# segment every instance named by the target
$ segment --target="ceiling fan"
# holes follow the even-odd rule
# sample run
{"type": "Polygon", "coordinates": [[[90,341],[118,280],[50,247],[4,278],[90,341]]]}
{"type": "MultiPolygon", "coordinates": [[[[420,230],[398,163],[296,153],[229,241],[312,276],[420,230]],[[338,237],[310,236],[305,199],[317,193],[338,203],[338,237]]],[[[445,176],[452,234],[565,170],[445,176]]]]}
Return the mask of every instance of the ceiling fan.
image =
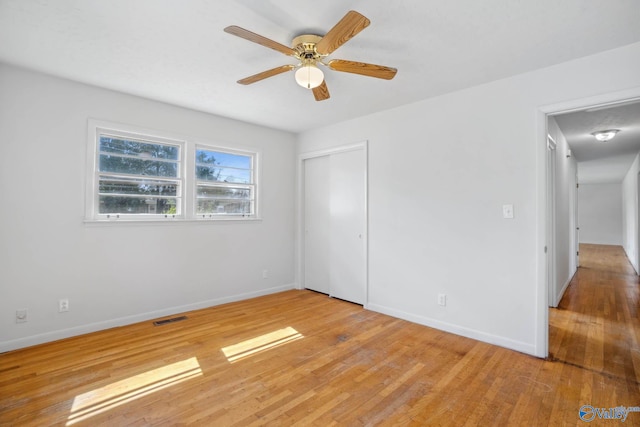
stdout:
{"type": "Polygon", "coordinates": [[[272,49],[295,58],[299,61],[296,65],[289,64],[274,68],[245,78],[238,81],[239,84],[248,85],[285,72],[296,70],[295,75],[296,81],[302,86],[312,91],[317,102],[330,98],[323,72],[318,68],[319,64],[335,71],[351,73],[390,80],[396,75],[398,69],[379,65],[339,59],[332,59],[325,63],[325,58],[356,35],[370,24],[370,20],[355,11],[350,11],[324,36],[305,34],[295,37],[292,42],[292,48],[237,26],[226,27],[223,31],[272,49]]]}

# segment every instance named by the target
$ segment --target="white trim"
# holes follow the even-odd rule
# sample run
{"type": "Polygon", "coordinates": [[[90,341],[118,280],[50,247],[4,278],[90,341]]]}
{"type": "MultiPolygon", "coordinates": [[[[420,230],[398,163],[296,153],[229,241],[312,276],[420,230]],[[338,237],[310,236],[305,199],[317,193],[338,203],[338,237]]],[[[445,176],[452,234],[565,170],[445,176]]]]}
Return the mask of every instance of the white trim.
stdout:
{"type": "Polygon", "coordinates": [[[548,302],[549,306],[556,306],[554,293],[556,288],[557,277],[556,236],[557,221],[556,214],[556,193],[557,171],[557,143],[548,133],[548,119],[547,122],[547,138],[546,179],[547,202],[551,202],[551,206],[547,205],[546,229],[547,237],[546,241],[547,251],[546,255],[547,269],[547,284],[549,301],[548,302]]]}
{"type": "Polygon", "coordinates": [[[546,165],[547,115],[553,115],[573,111],[577,111],[634,99],[640,99],[640,87],[630,88],[630,89],[552,104],[538,107],[536,115],[537,129],[535,141],[536,163],[536,197],[537,201],[536,220],[536,268],[535,329],[535,336],[534,355],[544,358],[548,357],[548,333],[549,329],[548,308],[548,292],[546,276],[546,255],[544,251],[546,239],[546,165]]]}
{"type": "Polygon", "coordinates": [[[186,196],[187,208],[187,216],[185,221],[209,221],[213,222],[220,221],[258,221],[262,220],[261,215],[262,207],[260,194],[261,190],[262,174],[262,161],[263,153],[261,149],[244,146],[231,147],[230,142],[214,142],[200,138],[187,138],[189,157],[186,161],[187,168],[195,171],[195,151],[200,147],[216,151],[242,155],[250,155],[253,159],[254,164],[252,165],[253,171],[254,203],[254,214],[250,216],[233,215],[227,216],[222,215],[210,218],[199,218],[195,213],[195,205],[196,183],[194,179],[193,183],[193,187],[186,196]]]}
{"type": "Polygon", "coordinates": [[[128,325],[151,320],[166,316],[179,314],[191,311],[213,307],[219,305],[248,299],[290,290],[295,288],[294,283],[282,286],[251,292],[213,299],[200,302],[167,308],[150,312],[121,317],[105,321],[92,323],[67,329],[63,329],[8,341],[0,342],[0,353],[67,338],[121,326],[128,325]]]}
{"type": "Polygon", "coordinates": [[[636,274],[636,275],[640,275],[640,272],[637,271],[636,267],[632,261],[626,249],[623,244],[623,250],[627,259],[632,266],[636,274]]]}
{"type": "Polygon", "coordinates": [[[87,226],[115,226],[116,223],[121,226],[126,225],[133,225],[138,226],[143,225],[147,225],[151,226],[158,225],[166,226],[167,224],[171,224],[175,226],[185,226],[189,224],[202,224],[225,223],[240,223],[261,222],[262,218],[234,216],[225,217],[223,216],[212,218],[205,218],[183,219],[173,218],[169,217],[165,218],[159,218],[139,220],[120,218],[113,218],[101,220],[84,220],[83,223],[87,226]]]}
{"type": "Polygon", "coordinates": [[[548,106],[549,110],[544,106],[541,110],[551,116],[587,110],[598,110],[620,106],[640,101],[640,95],[634,95],[634,93],[640,93],[640,91],[635,92],[636,88],[624,91],[614,92],[610,94],[599,95],[587,98],[568,101],[548,106]]]}
{"type": "Polygon", "coordinates": [[[635,201],[633,209],[635,213],[636,237],[635,247],[636,251],[636,256],[634,261],[630,260],[633,267],[636,271],[636,273],[640,274],[640,172],[636,174],[634,181],[635,192],[633,200],[635,201]]]}
{"type": "Polygon", "coordinates": [[[399,310],[376,304],[370,304],[368,307],[369,310],[377,312],[443,331],[495,345],[532,355],[535,355],[535,347],[528,343],[486,333],[475,329],[463,327],[438,320],[422,316],[409,313],[399,310]]]}
{"type": "Polygon", "coordinates": [[[577,273],[577,269],[572,276],[568,279],[561,289],[558,294],[554,296],[553,304],[552,305],[554,308],[558,306],[566,290],[573,279],[577,273]]]}
{"type": "Polygon", "coordinates": [[[358,150],[363,148],[367,151],[368,142],[367,140],[357,143],[339,146],[332,147],[325,149],[315,151],[307,152],[299,154],[299,159],[302,160],[334,154],[358,150]]]}
{"type": "MultiPolygon", "coordinates": [[[[176,177],[160,177],[156,179],[176,182],[179,189],[177,196],[179,202],[177,206],[178,214],[170,215],[171,219],[185,218],[185,203],[184,196],[187,189],[185,160],[187,148],[187,139],[177,135],[135,127],[136,126],[101,121],[89,118],[88,121],[87,154],[86,171],[87,179],[85,188],[87,192],[85,203],[85,221],[97,221],[110,219],[115,216],[119,219],[129,219],[139,221],[162,219],[163,215],[159,214],[146,215],[142,214],[131,214],[111,215],[99,214],[96,210],[98,203],[99,193],[96,188],[101,173],[98,169],[98,135],[103,134],[117,137],[130,138],[135,141],[154,143],[162,145],[176,146],[179,150],[177,162],[178,173],[176,177]]],[[[116,174],[104,173],[108,175],[118,175],[116,174]]]]}
{"type": "MultiPolygon", "coordinates": [[[[245,218],[259,218],[259,211],[260,211],[258,191],[260,178],[259,173],[259,166],[261,162],[261,152],[256,150],[250,150],[230,148],[195,142],[190,148],[191,148],[187,165],[188,170],[195,172],[196,167],[195,154],[199,150],[249,157],[251,161],[251,183],[218,182],[199,180],[192,176],[193,182],[192,190],[189,195],[187,211],[187,219],[196,218],[216,220],[227,217],[227,215],[215,214],[209,214],[209,218],[204,218],[195,212],[195,208],[197,199],[197,189],[199,185],[203,185],[220,188],[225,187],[245,187],[250,190],[253,197],[250,201],[253,205],[253,213],[245,218]]],[[[247,170],[226,166],[222,165],[223,168],[242,170],[247,170]]],[[[243,217],[245,216],[230,214],[229,217],[243,217]]]]}
{"type": "Polygon", "coordinates": [[[545,359],[548,355],[548,311],[549,297],[547,263],[547,254],[544,249],[547,244],[547,231],[546,227],[547,217],[547,180],[546,176],[548,131],[546,114],[539,110],[536,115],[538,132],[535,141],[537,179],[536,183],[537,191],[537,227],[536,252],[538,256],[536,260],[536,277],[537,289],[535,300],[534,350],[532,354],[545,359]]]}
{"type": "Polygon", "coordinates": [[[368,308],[369,294],[369,247],[368,243],[369,225],[368,194],[368,170],[369,166],[368,147],[368,140],[356,143],[331,147],[325,149],[298,154],[298,160],[296,164],[297,184],[297,235],[295,252],[296,256],[295,280],[296,284],[296,289],[304,289],[304,178],[304,161],[308,159],[357,150],[363,150],[365,163],[364,168],[364,193],[365,227],[364,235],[365,259],[364,273],[365,285],[365,300],[362,306],[366,309],[368,308]]]}

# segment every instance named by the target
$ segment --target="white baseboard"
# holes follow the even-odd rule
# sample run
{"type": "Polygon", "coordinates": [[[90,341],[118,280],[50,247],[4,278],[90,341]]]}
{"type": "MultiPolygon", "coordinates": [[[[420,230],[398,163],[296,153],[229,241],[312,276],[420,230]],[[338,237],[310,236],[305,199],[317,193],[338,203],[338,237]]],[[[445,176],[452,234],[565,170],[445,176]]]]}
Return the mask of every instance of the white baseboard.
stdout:
{"type": "Polygon", "coordinates": [[[628,260],[634,269],[637,275],[640,275],[640,271],[637,265],[636,264],[637,262],[632,260],[632,257],[630,257],[625,246],[623,244],[623,249],[628,260]]]}
{"type": "Polygon", "coordinates": [[[503,337],[490,334],[477,330],[456,325],[430,318],[402,311],[376,304],[367,304],[367,309],[429,327],[480,341],[535,356],[537,357],[535,351],[535,345],[503,337]]]}
{"type": "Polygon", "coordinates": [[[577,269],[572,276],[568,278],[566,282],[560,290],[558,294],[554,296],[553,307],[556,308],[564,295],[565,292],[577,272],[577,269]]]}
{"type": "Polygon", "coordinates": [[[239,301],[293,289],[295,288],[294,284],[265,289],[258,291],[228,296],[175,307],[102,321],[65,329],[48,332],[31,336],[8,341],[0,342],[0,353],[58,340],[121,326],[150,320],[162,317],[186,312],[211,307],[227,303],[239,301]]]}

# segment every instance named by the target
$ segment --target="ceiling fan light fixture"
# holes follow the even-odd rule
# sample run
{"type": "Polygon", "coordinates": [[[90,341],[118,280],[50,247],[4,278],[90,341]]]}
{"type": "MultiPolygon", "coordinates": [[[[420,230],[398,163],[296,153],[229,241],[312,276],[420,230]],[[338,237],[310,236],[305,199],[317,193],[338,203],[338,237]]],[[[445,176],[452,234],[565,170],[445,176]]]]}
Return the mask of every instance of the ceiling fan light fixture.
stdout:
{"type": "Polygon", "coordinates": [[[321,85],[324,80],[324,74],[318,67],[313,64],[308,64],[302,66],[296,70],[295,75],[295,79],[298,84],[303,87],[307,89],[312,89],[317,87],[321,85]]]}
{"type": "Polygon", "coordinates": [[[606,142],[614,138],[619,131],[619,129],[608,129],[610,130],[597,131],[592,133],[591,135],[593,135],[596,139],[597,140],[601,142],[606,142]]]}
{"type": "Polygon", "coordinates": [[[290,64],[270,69],[237,81],[238,84],[247,85],[290,71],[295,71],[295,80],[300,86],[311,90],[316,101],[322,101],[331,98],[322,70],[318,69],[319,64],[328,68],[333,71],[349,73],[388,80],[393,79],[398,69],[381,65],[345,60],[333,59],[324,63],[325,58],[364,29],[370,24],[369,19],[355,11],[351,10],[323,36],[312,34],[302,34],[294,37],[290,47],[235,25],[224,28],[225,32],[282,53],[299,61],[296,65],[290,64]]]}

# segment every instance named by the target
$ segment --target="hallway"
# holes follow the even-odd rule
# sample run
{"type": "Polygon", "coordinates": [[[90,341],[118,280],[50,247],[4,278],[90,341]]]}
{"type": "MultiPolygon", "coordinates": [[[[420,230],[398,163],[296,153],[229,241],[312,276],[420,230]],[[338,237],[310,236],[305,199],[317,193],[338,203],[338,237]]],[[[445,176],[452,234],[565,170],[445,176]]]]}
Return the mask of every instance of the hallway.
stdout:
{"type": "Polygon", "coordinates": [[[550,309],[549,357],[552,361],[565,364],[567,368],[562,370],[573,374],[565,379],[584,382],[580,392],[580,402],[604,408],[604,402],[620,405],[640,405],[640,320],[638,316],[640,288],[639,279],[620,246],[580,244],[580,267],[571,282],[557,309],[550,309]],[[568,368],[579,367],[578,371],[568,368]],[[617,385],[613,389],[612,382],[617,385]],[[626,401],[633,396],[632,401],[626,401]]]}

